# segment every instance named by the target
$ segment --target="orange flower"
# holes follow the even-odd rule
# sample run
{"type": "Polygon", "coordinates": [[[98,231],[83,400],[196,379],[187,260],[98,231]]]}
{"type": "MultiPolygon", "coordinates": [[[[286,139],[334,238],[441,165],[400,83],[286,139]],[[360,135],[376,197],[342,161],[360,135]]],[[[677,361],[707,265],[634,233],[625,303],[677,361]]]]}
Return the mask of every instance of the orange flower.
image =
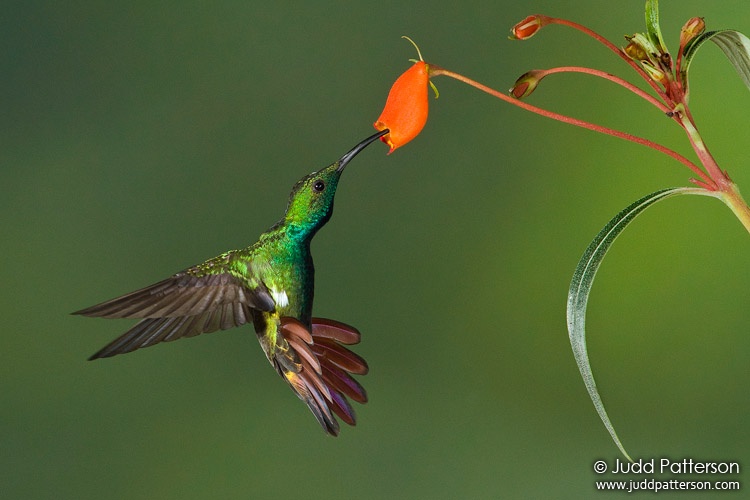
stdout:
{"type": "Polygon", "coordinates": [[[389,129],[389,132],[380,139],[390,146],[389,154],[399,147],[407,143],[416,137],[425,125],[428,114],[428,90],[429,76],[428,65],[420,60],[400,76],[392,86],[388,95],[384,109],[374,125],[377,130],[389,129]]]}
{"type": "MultiPolygon", "coordinates": [[[[421,54],[417,48],[418,54],[420,59],[397,79],[392,86],[388,95],[384,109],[374,125],[379,132],[386,129],[390,132],[381,137],[381,141],[390,146],[389,154],[413,139],[421,132],[427,120],[428,114],[428,85],[432,85],[437,97],[437,91],[429,80],[430,72],[430,66],[422,60],[421,54]]],[[[404,37],[413,44],[411,39],[404,37]]]]}

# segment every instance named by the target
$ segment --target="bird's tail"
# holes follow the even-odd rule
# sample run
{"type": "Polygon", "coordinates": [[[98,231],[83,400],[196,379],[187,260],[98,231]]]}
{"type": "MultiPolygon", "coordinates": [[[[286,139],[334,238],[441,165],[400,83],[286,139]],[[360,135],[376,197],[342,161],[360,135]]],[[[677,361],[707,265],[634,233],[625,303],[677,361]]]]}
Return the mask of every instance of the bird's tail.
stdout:
{"type": "Polygon", "coordinates": [[[353,327],[333,320],[321,318],[313,318],[311,331],[295,318],[283,317],[280,321],[279,331],[296,354],[299,360],[299,365],[296,370],[277,365],[279,371],[295,392],[308,406],[327,433],[338,436],[339,426],[334,414],[349,425],[356,425],[356,415],[347,398],[360,403],[367,402],[366,390],[350,375],[365,375],[368,371],[368,366],[365,360],[343,346],[357,344],[360,340],[360,332],[353,327]]]}

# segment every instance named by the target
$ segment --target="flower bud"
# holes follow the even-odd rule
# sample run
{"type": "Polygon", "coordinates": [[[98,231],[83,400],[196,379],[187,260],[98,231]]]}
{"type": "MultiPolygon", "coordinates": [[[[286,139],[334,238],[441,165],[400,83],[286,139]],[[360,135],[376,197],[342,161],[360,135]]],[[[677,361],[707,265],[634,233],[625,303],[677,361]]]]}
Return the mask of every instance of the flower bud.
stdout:
{"type": "Polygon", "coordinates": [[[680,35],[680,47],[683,48],[693,39],[703,33],[705,29],[705,23],[703,18],[697,17],[693,17],[682,27],[680,35]]]}
{"type": "Polygon", "coordinates": [[[542,27],[546,24],[544,16],[536,15],[531,15],[515,25],[511,29],[511,39],[524,40],[529,38],[535,34],[542,27]]]}
{"type": "Polygon", "coordinates": [[[645,34],[641,33],[637,33],[634,35],[625,37],[629,43],[623,50],[631,58],[638,61],[649,61],[656,62],[652,59],[660,53],[657,48],[645,34]]]}
{"type": "Polygon", "coordinates": [[[632,59],[639,61],[647,60],[648,58],[644,48],[640,45],[631,40],[625,48],[623,49],[626,54],[632,59]]]}
{"type": "Polygon", "coordinates": [[[533,70],[524,74],[516,80],[513,86],[509,91],[515,98],[520,99],[527,97],[534,91],[544,76],[544,72],[537,70],[533,70]]]}

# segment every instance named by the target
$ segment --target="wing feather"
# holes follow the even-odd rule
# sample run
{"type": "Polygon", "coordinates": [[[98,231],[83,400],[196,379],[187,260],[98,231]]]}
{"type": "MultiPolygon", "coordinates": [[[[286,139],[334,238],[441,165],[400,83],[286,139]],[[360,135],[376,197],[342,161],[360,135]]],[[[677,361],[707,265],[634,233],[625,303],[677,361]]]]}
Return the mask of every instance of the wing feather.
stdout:
{"type": "Polygon", "coordinates": [[[172,341],[185,337],[191,337],[203,333],[209,333],[219,330],[224,330],[243,325],[250,321],[252,316],[249,306],[242,304],[229,304],[192,316],[153,318],[146,318],[141,320],[129,330],[93,355],[89,359],[95,359],[109,357],[130,352],[162,342],[172,341]]]}
{"type": "Polygon", "coordinates": [[[150,318],[194,316],[227,304],[239,303],[261,311],[272,311],[276,304],[265,286],[261,284],[250,290],[241,279],[227,272],[202,276],[194,276],[185,271],[147,287],[73,313],[86,316],[109,318],[150,318]]]}

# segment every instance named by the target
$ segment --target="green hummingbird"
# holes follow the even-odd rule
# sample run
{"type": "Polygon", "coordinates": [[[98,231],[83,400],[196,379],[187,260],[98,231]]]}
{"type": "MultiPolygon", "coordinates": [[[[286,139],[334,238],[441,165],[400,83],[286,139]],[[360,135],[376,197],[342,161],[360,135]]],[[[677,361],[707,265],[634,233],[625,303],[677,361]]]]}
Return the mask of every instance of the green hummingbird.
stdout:
{"type": "Polygon", "coordinates": [[[269,361],[300,399],[305,402],[325,431],[334,436],[338,435],[339,425],[334,414],[349,425],[356,425],[355,413],[347,398],[360,403],[367,402],[366,390],[350,375],[365,375],[369,370],[365,360],[345,347],[360,342],[360,332],[353,327],[333,320],[312,317],[314,286],[314,268],[310,248],[311,241],[317,232],[331,218],[337,185],[345,166],[364,148],[387,133],[387,129],[365,139],[334,163],[301,179],[292,189],[284,218],[263,233],[256,243],[244,249],[229,251],[147,287],[73,313],[84,316],[110,318],[141,318],[137,324],[93,355],[90,360],[123,354],[159,343],[240,326],[252,321],[259,341],[269,361]]]}

